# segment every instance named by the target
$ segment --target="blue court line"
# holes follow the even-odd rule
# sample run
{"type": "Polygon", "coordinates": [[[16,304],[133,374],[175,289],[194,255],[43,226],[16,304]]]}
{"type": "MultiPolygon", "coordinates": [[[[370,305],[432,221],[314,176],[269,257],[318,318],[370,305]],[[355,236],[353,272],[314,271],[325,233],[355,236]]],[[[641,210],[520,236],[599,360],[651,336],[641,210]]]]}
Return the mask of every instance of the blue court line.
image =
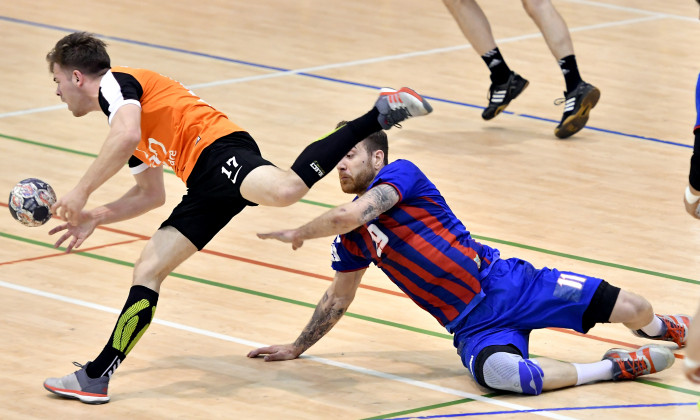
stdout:
{"type": "Polygon", "coordinates": [[[594,406],[574,407],[567,407],[540,409],[524,410],[511,410],[471,413],[453,414],[428,416],[389,418],[386,420],[401,420],[424,419],[430,419],[453,418],[471,416],[493,415],[504,414],[512,414],[542,412],[565,411],[593,410],[600,409],[636,408],[651,408],[677,406],[694,406],[698,405],[698,402],[690,402],[688,403],[669,403],[647,404],[619,405],[594,406]]]}
{"type": "MultiPolygon", "coordinates": [[[[283,72],[288,72],[303,76],[331,82],[377,90],[382,87],[373,85],[351,81],[304,72],[299,72],[289,69],[221,56],[141,41],[95,33],[98,36],[104,39],[168,51],[180,53],[258,68],[283,72]]],[[[686,144],[644,136],[600,128],[586,125],[585,129],[637,139],[693,149],[693,145],[686,144]]],[[[8,22],[65,32],[75,32],[79,30],[64,27],[36,22],[0,15],[0,19],[8,22]]],[[[484,110],[483,106],[476,105],[463,102],[428,96],[423,96],[432,101],[484,110]]],[[[527,114],[520,114],[509,111],[503,111],[502,113],[530,119],[558,124],[559,121],[527,114]]]]}

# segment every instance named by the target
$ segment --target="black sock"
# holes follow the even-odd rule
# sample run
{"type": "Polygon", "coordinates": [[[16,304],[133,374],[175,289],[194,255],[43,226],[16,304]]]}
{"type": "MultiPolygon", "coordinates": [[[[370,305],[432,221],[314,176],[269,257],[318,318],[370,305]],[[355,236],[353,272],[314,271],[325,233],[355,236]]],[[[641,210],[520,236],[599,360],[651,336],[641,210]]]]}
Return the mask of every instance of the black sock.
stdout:
{"type": "Polygon", "coordinates": [[[307,146],[296,159],[291,168],[303,181],[310,188],[336,166],[345,155],[358,143],[373,133],[383,129],[378,121],[379,111],[374,108],[363,116],[351,121],[322,138],[307,146]]]}
{"type": "Polygon", "coordinates": [[[494,48],[482,56],[482,58],[491,72],[490,78],[493,84],[502,84],[508,81],[511,71],[507,65],[498,48],[494,48]]]}
{"type": "Polygon", "coordinates": [[[578,68],[575,57],[576,56],[572,54],[563,58],[557,61],[563,73],[565,80],[567,93],[573,91],[578,85],[582,80],[578,68]]]}
{"type": "Polygon", "coordinates": [[[86,369],[87,376],[94,379],[103,376],[111,376],[146,330],[153,318],[158,298],[158,293],[144,286],[132,286],[129,295],[108,343],[95,360],[90,363],[86,369]]]}

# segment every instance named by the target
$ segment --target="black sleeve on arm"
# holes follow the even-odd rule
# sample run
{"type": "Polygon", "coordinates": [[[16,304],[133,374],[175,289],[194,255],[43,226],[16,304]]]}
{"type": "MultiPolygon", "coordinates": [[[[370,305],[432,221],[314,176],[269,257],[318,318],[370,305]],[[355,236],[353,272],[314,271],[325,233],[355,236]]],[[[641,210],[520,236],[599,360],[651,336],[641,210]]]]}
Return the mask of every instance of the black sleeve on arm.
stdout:
{"type": "Polygon", "coordinates": [[[696,190],[700,191],[700,127],[694,130],[695,138],[693,153],[691,160],[690,170],[689,177],[689,184],[696,190]]]}

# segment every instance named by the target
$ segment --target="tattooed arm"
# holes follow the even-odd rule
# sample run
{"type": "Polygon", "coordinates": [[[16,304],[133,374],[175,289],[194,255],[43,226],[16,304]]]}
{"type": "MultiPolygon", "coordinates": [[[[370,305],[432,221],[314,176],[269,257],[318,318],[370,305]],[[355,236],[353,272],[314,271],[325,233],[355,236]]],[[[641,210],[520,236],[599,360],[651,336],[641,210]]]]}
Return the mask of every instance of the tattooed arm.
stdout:
{"type": "Polygon", "coordinates": [[[372,220],[393,207],[399,200],[399,195],[396,189],[388,184],[381,184],[372,188],[355,201],[333,208],[300,228],[267,233],[259,233],[258,237],[262,239],[275,239],[288,243],[292,243],[292,247],[296,250],[302,246],[304,240],[329,236],[346,233],[372,220]]]}
{"type": "Polygon", "coordinates": [[[250,351],[247,356],[253,358],[259,355],[265,355],[264,360],[269,361],[288,360],[297,358],[305,351],[328,333],[343,315],[353,300],[362,277],[366,269],[350,272],[336,272],[334,280],[319,302],[311,319],[294,343],[283,345],[274,345],[260,348],[250,351]]]}

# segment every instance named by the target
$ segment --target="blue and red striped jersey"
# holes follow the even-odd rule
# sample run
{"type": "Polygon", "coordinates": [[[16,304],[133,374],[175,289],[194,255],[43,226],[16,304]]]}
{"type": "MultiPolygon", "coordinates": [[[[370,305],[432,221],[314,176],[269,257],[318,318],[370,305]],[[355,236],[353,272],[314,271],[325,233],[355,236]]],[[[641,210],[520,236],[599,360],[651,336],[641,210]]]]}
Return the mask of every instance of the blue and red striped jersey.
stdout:
{"type": "Polygon", "coordinates": [[[499,258],[499,251],[475,241],[461,222],[453,213],[436,187],[411,161],[397,160],[382,168],[368,188],[381,184],[389,184],[398,191],[400,198],[396,205],[370,222],[336,238],[332,247],[332,268],[337,271],[352,271],[366,268],[373,262],[405,293],[417,304],[429,313],[451,332],[459,322],[484,296],[480,282],[487,274],[492,263],[499,258]]]}

